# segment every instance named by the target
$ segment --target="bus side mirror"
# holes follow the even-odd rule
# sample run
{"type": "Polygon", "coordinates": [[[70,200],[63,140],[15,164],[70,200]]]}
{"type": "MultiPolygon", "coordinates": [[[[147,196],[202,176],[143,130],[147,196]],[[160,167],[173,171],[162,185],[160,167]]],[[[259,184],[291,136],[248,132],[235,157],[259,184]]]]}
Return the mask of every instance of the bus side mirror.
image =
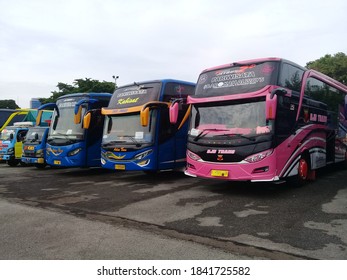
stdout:
{"type": "Polygon", "coordinates": [[[82,111],[82,107],[81,104],[78,108],[78,110],[76,114],[75,112],[74,119],[74,123],[77,124],[81,123],[81,115],[82,111]]]}
{"type": "Polygon", "coordinates": [[[12,132],[10,135],[10,140],[12,141],[14,138],[14,136],[12,132]]]}
{"type": "Polygon", "coordinates": [[[172,124],[176,124],[178,119],[179,108],[179,104],[180,103],[176,102],[171,106],[170,105],[169,111],[169,115],[170,123],[172,124]]]}
{"type": "Polygon", "coordinates": [[[85,129],[89,129],[91,120],[91,112],[89,112],[84,116],[83,121],[83,128],[85,129]]]}
{"type": "Polygon", "coordinates": [[[277,107],[277,95],[273,95],[272,98],[269,93],[266,97],[266,120],[274,120],[276,115],[277,107]]]}
{"type": "Polygon", "coordinates": [[[143,127],[147,127],[148,126],[149,118],[149,107],[145,108],[145,109],[140,111],[140,120],[141,124],[143,127]]]}
{"type": "Polygon", "coordinates": [[[35,133],[34,137],[34,141],[37,141],[39,137],[38,138],[38,133],[35,133]]]}

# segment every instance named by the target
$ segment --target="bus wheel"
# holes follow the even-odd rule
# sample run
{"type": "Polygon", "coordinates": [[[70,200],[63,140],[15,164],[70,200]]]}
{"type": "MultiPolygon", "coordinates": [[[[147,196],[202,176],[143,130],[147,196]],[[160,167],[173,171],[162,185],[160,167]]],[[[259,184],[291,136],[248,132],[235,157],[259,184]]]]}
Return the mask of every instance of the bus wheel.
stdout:
{"type": "Polygon", "coordinates": [[[295,177],[292,183],[294,187],[300,187],[307,183],[307,182],[310,178],[311,171],[310,168],[309,162],[306,157],[303,157],[299,160],[298,173],[295,177]]]}
{"type": "Polygon", "coordinates": [[[308,177],[309,172],[309,168],[308,163],[305,158],[301,158],[299,162],[298,173],[299,179],[303,181],[306,181],[308,177]]]}
{"type": "Polygon", "coordinates": [[[18,165],[19,164],[19,160],[13,159],[9,160],[7,162],[9,166],[14,167],[18,165]]]}

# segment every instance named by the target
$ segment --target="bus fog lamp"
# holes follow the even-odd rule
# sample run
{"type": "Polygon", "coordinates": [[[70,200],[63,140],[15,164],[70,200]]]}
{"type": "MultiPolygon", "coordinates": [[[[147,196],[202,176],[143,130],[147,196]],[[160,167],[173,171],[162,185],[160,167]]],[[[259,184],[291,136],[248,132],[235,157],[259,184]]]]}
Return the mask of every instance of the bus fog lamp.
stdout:
{"type": "Polygon", "coordinates": [[[147,160],[141,161],[137,163],[138,166],[143,167],[149,164],[150,160],[148,158],[147,160]]]}

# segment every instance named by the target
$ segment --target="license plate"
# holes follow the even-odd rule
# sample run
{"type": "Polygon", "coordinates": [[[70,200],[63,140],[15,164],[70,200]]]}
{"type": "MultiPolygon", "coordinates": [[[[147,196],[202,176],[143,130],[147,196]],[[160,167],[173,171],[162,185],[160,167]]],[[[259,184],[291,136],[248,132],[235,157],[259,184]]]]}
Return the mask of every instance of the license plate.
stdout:
{"type": "Polygon", "coordinates": [[[211,170],[211,176],[218,177],[228,177],[228,172],[230,171],[224,170],[211,170]]]}
{"type": "Polygon", "coordinates": [[[61,161],[59,160],[54,160],[54,164],[57,165],[61,165],[61,161]]]}
{"type": "Polygon", "coordinates": [[[126,170],[125,165],[120,165],[116,164],[115,167],[116,170],[125,170],[125,168],[126,170]]]}

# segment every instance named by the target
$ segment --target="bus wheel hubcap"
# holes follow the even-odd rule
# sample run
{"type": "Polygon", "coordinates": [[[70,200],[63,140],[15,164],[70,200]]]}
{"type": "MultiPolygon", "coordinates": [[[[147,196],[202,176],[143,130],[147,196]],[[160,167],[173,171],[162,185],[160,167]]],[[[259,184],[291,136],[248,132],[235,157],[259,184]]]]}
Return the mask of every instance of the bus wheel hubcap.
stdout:
{"type": "Polygon", "coordinates": [[[305,159],[301,159],[299,163],[299,174],[300,178],[305,179],[307,178],[308,172],[308,165],[305,159]]]}

